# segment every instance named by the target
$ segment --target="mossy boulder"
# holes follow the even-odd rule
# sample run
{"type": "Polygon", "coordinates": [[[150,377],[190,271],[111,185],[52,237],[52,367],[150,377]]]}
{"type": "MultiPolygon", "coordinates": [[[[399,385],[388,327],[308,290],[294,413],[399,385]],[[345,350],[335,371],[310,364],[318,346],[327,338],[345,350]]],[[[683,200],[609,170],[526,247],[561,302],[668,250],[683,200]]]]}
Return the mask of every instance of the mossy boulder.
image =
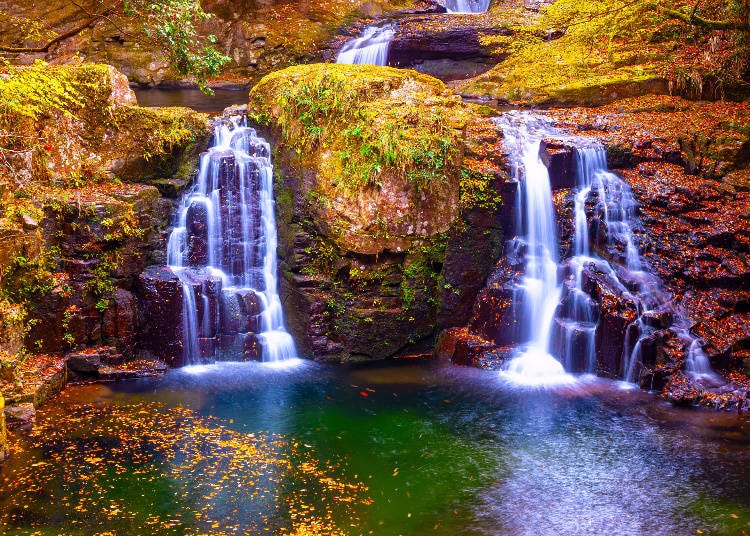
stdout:
{"type": "Polygon", "coordinates": [[[0,168],[0,235],[4,239],[0,248],[0,318],[4,335],[0,350],[17,353],[24,336],[27,350],[59,354],[75,348],[111,344],[126,354],[132,352],[138,317],[131,292],[143,267],[165,251],[164,231],[173,212],[174,199],[162,197],[156,185],[166,182],[187,186],[199,155],[211,137],[207,116],[182,108],[147,109],[138,107],[126,77],[110,66],[87,64],[54,66],[38,63],[32,66],[12,69],[0,78],[0,127],[12,151],[26,156],[0,168]]]}
{"type": "Polygon", "coordinates": [[[249,118],[266,129],[275,143],[276,183],[283,276],[281,285],[292,330],[306,355],[320,359],[380,359],[430,343],[440,323],[460,322],[468,314],[472,298],[463,300],[463,293],[471,295],[482,284],[498,250],[502,231],[497,217],[500,207],[500,185],[505,179],[497,129],[474,107],[463,103],[438,80],[415,72],[382,67],[321,64],[289,68],[265,77],[250,93],[249,118]]]}

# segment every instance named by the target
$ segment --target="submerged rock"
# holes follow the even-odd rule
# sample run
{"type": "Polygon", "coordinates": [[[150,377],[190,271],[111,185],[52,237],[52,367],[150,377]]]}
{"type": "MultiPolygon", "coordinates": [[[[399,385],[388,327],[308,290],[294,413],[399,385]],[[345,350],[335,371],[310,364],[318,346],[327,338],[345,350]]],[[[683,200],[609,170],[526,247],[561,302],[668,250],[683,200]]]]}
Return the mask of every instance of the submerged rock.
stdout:
{"type": "Polygon", "coordinates": [[[6,406],[4,409],[4,414],[7,426],[11,428],[29,427],[34,425],[36,418],[36,410],[33,403],[21,403],[13,406],[6,406]]]}

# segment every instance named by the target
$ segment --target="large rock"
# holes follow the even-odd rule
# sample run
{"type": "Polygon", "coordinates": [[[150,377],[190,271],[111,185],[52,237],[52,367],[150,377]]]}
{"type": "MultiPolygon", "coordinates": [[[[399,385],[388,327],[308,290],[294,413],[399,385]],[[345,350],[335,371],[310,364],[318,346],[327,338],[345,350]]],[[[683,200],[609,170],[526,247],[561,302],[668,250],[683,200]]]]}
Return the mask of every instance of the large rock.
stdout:
{"type": "Polygon", "coordinates": [[[456,365],[469,366],[486,369],[499,369],[512,357],[513,348],[508,346],[502,347],[471,333],[464,328],[454,328],[443,331],[440,335],[435,346],[434,355],[439,360],[447,360],[456,365]]]}
{"type": "Polygon", "coordinates": [[[631,329],[638,316],[637,306],[632,298],[622,286],[619,281],[615,280],[608,271],[602,269],[594,263],[589,263],[584,268],[582,276],[582,289],[599,305],[600,313],[595,335],[595,342],[597,366],[597,371],[601,374],[615,378],[621,377],[625,365],[623,361],[624,351],[628,348],[632,349],[637,339],[638,333],[637,329],[631,329]]]}
{"type": "Polygon", "coordinates": [[[96,374],[99,368],[102,364],[101,355],[97,353],[78,353],[74,354],[69,354],[66,359],[66,364],[69,370],[73,372],[88,374],[96,374]]]}
{"type": "Polygon", "coordinates": [[[28,427],[33,426],[36,420],[36,410],[33,403],[22,403],[11,406],[6,406],[4,409],[4,414],[7,426],[11,428],[28,427]]]}
{"type": "Polygon", "coordinates": [[[541,141],[540,148],[540,157],[542,161],[548,169],[550,180],[550,184],[553,190],[575,187],[577,182],[576,153],[575,147],[569,142],[564,141],[551,138],[546,138],[541,141]]]}
{"type": "Polygon", "coordinates": [[[275,143],[279,238],[283,277],[280,284],[288,325],[304,355],[321,359],[382,359],[407,349],[429,344],[437,326],[448,327],[467,320],[474,297],[490,270],[499,250],[501,231],[499,220],[500,185],[504,179],[498,131],[492,123],[478,117],[475,109],[451,95],[439,80],[407,71],[367,66],[319,65],[288,69],[265,78],[250,94],[249,114],[268,126],[268,133],[275,143]],[[320,101],[301,99],[300,91],[317,96],[320,101]],[[298,135],[302,131],[314,133],[312,137],[298,135]]]}
{"type": "Polygon", "coordinates": [[[139,277],[139,286],[138,290],[139,308],[143,315],[139,337],[142,346],[170,365],[179,365],[183,358],[183,343],[182,339],[183,329],[182,309],[183,305],[183,292],[182,283],[177,275],[168,267],[148,267],[139,277]]]}
{"type": "Polygon", "coordinates": [[[458,80],[478,75],[488,70],[502,58],[490,54],[488,49],[482,45],[481,40],[488,37],[501,35],[508,36],[512,34],[510,30],[497,26],[494,20],[484,17],[448,14],[410,17],[400,21],[396,34],[389,49],[388,64],[397,67],[414,69],[420,72],[434,76],[444,81],[458,80]]]}

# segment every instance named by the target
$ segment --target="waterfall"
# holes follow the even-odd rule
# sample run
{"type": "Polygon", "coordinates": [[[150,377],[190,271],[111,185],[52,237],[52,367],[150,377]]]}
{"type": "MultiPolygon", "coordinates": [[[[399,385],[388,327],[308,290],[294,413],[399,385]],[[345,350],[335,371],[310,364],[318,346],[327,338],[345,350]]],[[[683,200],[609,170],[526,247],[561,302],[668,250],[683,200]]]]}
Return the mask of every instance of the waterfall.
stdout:
{"type": "Polygon", "coordinates": [[[395,35],[395,26],[391,25],[383,26],[369,26],[365,28],[361,36],[346,43],[337,55],[336,63],[341,64],[367,64],[381,66],[387,65],[389,48],[392,41],[395,35]]]}
{"type": "Polygon", "coordinates": [[[584,288],[585,270],[592,270],[599,274],[614,293],[633,303],[638,316],[627,328],[624,338],[621,375],[628,382],[637,381],[644,345],[660,330],[671,329],[686,349],[685,369],[692,376],[705,381],[718,380],[701,348],[701,341],[690,333],[691,320],[673,301],[660,279],[649,271],[639,252],[635,239],[637,203],[629,184],[607,169],[605,148],[592,139],[571,136],[554,128],[544,117],[524,112],[508,112],[496,121],[504,133],[513,179],[518,182],[517,216],[518,236],[511,241],[510,248],[524,259],[524,272],[514,291],[514,318],[519,319],[519,354],[507,364],[507,372],[515,381],[528,384],[556,383],[567,379],[563,371],[596,372],[596,340],[599,321],[599,306],[584,288]],[[574,229],[571,258],[560,261],[556,214],[548,170],[540,158],[541,141],[546,137],[563,140],[575,149],[576,183],[573,193],[574,229]],[[593,210],[593,219],[586,213],[593,210]]]}
{"type": "Polygon", "coordinates": [[[513,163],[514,179],[519,183],[517,209],[517,221],[524,234],[515,238],[513,247],[524,254],[525,270],[514,305],[522,309],[515,317],[521,319],[521,338],[523,342],[521,354],[510,361],[506,372],[516,381],[527,384],[538,384],[566,382],[571,378],[565,374],[563,365],[550,354],[552,324],[560,299],[561,287],[558,281],[558,255],[559,245],[556,219],[548,171],[539,156],[541,140],[548,133],[549,125],[541,121],[534,121],[530,115],[509,113],[499,120],[510,151],[510,157],[513,163]]]}
{"type": "MultiPolygon", "coordinates": [[[[619,274],[609,266],[611,277],[619,286],[620,290],[635,302],[639,315],[626,331],[622,376],[624,380],[630,382],[637,381],[637,367],[641,359],[644,342],[660,328],[670,327],[687,349],[685,363],[686,371],[699,379],[716,379],[706,356],[701,347],[701,340],[690,333],[691,322],[685,313],[673,301],[660,279],[649,271],[641,258],[634,239],[637,203],[628,183],[607,169],[605,148],[598,143],[574,138],[578,169],[578,180],[575,211],[576,243],[576,255],[586,255],[590,242],[598,240],[609,253],[610,261],[620,266],[619,274]],[[579,204],[578,198],[582,197],[585,203],[595,195],[600,224],[605,231],[605,238],[592,237],[578,231],[588,229],[583,203],[579,204]],[[623,275],[629,280],[628,290],[620,280],[623,275]],[[668,319],[669,326],[658,324],[659,318],[668,319]],[[637,337],[635,344],[630,344],[634,333],[637,337]]],[[[583,292],[578,285],[577,291],[583,292]]]]}
{"type": "Polygon", "coordinates": [[[244,353],[260,353],[264,361],[274,361],[294,357],[296,353],[292,338],[285,330],[282,308],[277,289],[277,240],[273,193],[273,173],[269,144],[244,124],[244,117],[236,116],[215,125],[215,144],[201,156],[199,173],[193,188],[182,198],[175,227],[168,240],[167,262],[183,284],[183,347],[185,364],[199,363],[202,359],[214,357],[217,341],[237,339],[244,343],[244,353]]]}
{"type": "Polygon", "coordinates": [[[448,13],[458,14],[481,13],[487,12],[491,0],[447,0],[445,3],[445,7],[448,13]]]}

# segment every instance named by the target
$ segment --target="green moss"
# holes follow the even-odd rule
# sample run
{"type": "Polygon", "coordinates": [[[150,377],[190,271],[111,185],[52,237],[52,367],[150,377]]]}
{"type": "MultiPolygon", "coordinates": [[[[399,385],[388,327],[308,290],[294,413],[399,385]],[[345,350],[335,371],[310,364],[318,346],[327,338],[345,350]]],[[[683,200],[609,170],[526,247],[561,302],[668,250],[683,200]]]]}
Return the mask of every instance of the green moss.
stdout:
{"type": "Polygon", "coordinates": [[[446,92],[445,86],[437,80],[417,73],[382,67],[321,64],[293,67],[267,76],[250,92],[250,116],[253,121],[279,129],[285,143],[291,146],[307,163],[319,166],[332,185],[351,191],[364,187],[379,185],[386,174],[404,174],[418,188],[426,188],[431,182],[443,180],[458,165],[461,130],[470,116],[466,107],[446,92]]]}
{"type": "Polygon", "coordinates": [[[568,103],[599,104],[612,100],[611,93],[620,98],[633,96],[654,91],[666,92],[666,84],[659,86],[654,82],[662,77],[663,51],[644,47],[639,51],[623,51],[619,62],[615,64],[608,54],[570,37],[566,36],[552,41],[531,41],[525,46],[517,48],[510,57],[488,72],[461,87],[462,92],[491,96],[511,101],[528,101],[538,103],[555,102],[568,103]]]}
{"type": "Polygon", "coordinates": [[[54,287],[54,280],[52,272],[55,266],[55,259],[51,250],[43,250],[42,255],[37,259],[31,259],[21,256],[14,258],[2,275],[2,285],[0,289],[0,297],[5,299],[15,304],[32,305],[42,296],[50,292],[54,287]]]}
{"type": "MultiPolygon", "coordinates": [[[[106,127],[117,129],[127,129],[131,136],[127,137],[133,146],[122,148],[129,152],[136,153],[149,160],[157,157],[172,156],[176,148],[187,148],[198,140],[198,136],[208,137],[207,116],[185,108],[174,107],[158,108],[143,108],[136,106],[120,106],[113,110],[110,124],[106,127]]],[[[164,174],[172,174],[173,169],[166,169],[164,174]]]]}
{"type": "Polygon", "coordinates": [[[461,178],[460,187],[460,198],[462,209],[484,208],[494,210],[500,205],[502,199],[493,186],[495,179],[494,174],[480,171],[471,171],[467,169],[462,169],[460,173],[461,178]]]}
{"type": "Polygon", "coordinates": [[[439,298],[442,285],[442,271],[447,241],[447,236],[441,235],[426,244],[416,246],[408,252],[403,272],[403,279],[401,285],[403,308],[407,312],[416,307],[426,305],[435,314],[440,308],[439,298]],[[417,300],[418,295],[424,300],[421,304],[417,300]]]}
{"type": "Polygon", "coordinates": [[[99,312],[103,312],[109,307],[111,297],[115,289],[113,274],[115,267],[113,260],[116,258],[116,253],[104,256],[102,260],[92,271],[92,278],[86,283],[85,290],[97,300],[95,307],[99,312]]]}

